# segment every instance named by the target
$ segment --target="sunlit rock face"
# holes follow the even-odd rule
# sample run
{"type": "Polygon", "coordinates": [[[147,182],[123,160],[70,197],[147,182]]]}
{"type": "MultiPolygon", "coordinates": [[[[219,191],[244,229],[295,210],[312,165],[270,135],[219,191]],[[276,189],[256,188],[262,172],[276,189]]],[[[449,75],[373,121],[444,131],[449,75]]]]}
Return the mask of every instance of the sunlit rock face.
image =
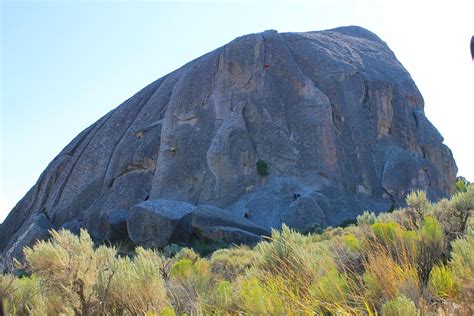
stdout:
{"type": "MultiPolygon", "coordinates": [[[[412,190],[425,190],[433,201],[450,194],[457,170],[450,149],[443,144],[443,138],[425,116],[423,99],[410,76],[386,44],[373,33],[358,27],[343,27],[325,31],[301,33],[281,33],[271,31],[243,36],[191,62],[149,85],[78,135],[49,165],[36,184],[14,208],[0,229],[0,249],[5,255],[35,238],[32,234],[42,229],[27,230],[38,214],[44,214],[40,227],[85,227],[98,240],[105,240],[113,227],[126,227],[127,214],[137,203],[161,199],[187,203],[195,206],[210,205],[217,214],[220,209],[249,221],[267,231],[284,223],[302,230],[315,226],[336,225],[367,210],[383,211],[404,204],[405,195],[412,190]],[[256,165],[261,159],[268,164],[268,175],[258,175],[256,165]],[[111,210],[121,216],[108,216],[111,210]]],[[[213,214],[213,226],[205,228],[215,236],[235,234],[237,228],[219,223],[213,214]]],[[[180,239],[170,230],[167,235],[180,239]]],[[[176,227],[180,227],[180,218],[176,218],[176,227]]],[[[189,239],[188,233],[183,233],[183,240],[189,239]]]]}

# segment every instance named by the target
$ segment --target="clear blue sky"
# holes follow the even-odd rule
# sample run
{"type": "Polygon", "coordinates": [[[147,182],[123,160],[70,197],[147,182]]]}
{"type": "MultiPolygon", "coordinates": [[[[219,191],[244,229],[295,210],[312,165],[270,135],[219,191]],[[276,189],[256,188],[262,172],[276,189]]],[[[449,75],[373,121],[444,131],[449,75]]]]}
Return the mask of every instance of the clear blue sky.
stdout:
{"type": "Polygon", "coordinates": [[[425,99],[425,113],[445,137],[445,142],[453,151],[461,174],[474,181],[473,145],[474,65],[469,56],[469,41],[474,32],[474,1],[435,1],[413,4],[408,1],[317,1],[242,1],[148,1],[144,2],[128,1],[7,1],[1,1],[1,53],[0,222],[36,181],[47,165],[74,136],[146,85],[191,60],[230,41],[240,35],[274,29],[280,32],[321,30],[345,25],[360,25],[374,32],[386,41],[413,77],[425,99]]]}

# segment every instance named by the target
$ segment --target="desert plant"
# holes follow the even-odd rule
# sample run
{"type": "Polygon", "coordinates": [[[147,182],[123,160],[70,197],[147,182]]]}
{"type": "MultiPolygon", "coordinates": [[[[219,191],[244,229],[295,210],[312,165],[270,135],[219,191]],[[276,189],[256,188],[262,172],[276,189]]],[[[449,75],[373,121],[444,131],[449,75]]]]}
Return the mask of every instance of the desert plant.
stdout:
{"type": "Polygon", "coordinates": [[[206,306],[210,303],[206,300],[213,295],[209,295],[213,292],[216,283],[215,276],[212,274],[208,260],[199,258],[194,261],[190,259],[181,259],[174,264],[171,270],[171,276],[168,284],[169,290],[168,292],[172,298],[173,304],[177,310],[178,313],[195,313],[199,311],[203,312],[206,306]]]}
{"type": "Polygon", "coordinates": [[[343,235],[343,241],[345,246],[354,251],[359,251],[362,249],[362,245],[361,241],[358,237],[351,233],[343,235]]]}
{"type": "Polygon", "coordinates": [[[194,262],[198,260],[200,257],[193,249],[184,247],[186,248],[182,248],[175,256],[176,261],[178,261],[182,259],[188,259],[194,262]]]}
{"type": "Polygon", "coordinates": [[[127,257],[119,258],[115,261],[112,267],[113,273],[108,290],[110,308],[116,313],[127,311],[132,315],[145,314],[150,311],[157,313],[168,307],[168,300],[161,273],[159,268],[161,264],[162,260],[159,254],[151,250],[146,250],[140,247],[136,248],[136,256],[132,259],[127,257]]]}
{"type": "Polygon", "coordinates": [[[455,299],[459,295],[460,286],[453,273],[448,267],[442,265],[440,266],[435,266],[431,271],[429,280],[428,284],[428,288],[430,292],[434,297],[455,299]]]}
{"type": "Polygon", "coordinates": [[[408,194],[406,198],[406,202],[408,206],[406,210],[406,214],[410,218],[410,222],[413,226],[413,228],[418,229],[421,227],[424,217],[428,211],[431,204],[427,198],[426,192],[422,191],[415,191],[408,194]]]}
{"type": "Polygon", "coordinates": [[[456,193],[462,193],[467,191],[467,187],[471,184],[466,178],[462,176],[458,176],[457,178],[456,176],[455,187],[456,193]]]}
{"type": "Polygon", "coordinates": [[[391,300],[390,300],[383,305],[381,309],[381,314],[384,316],[416,316],[421,314],[417,309],[413,301],[407,298],[403,295],[401,295],[391,300]]]}
{"type": "Polygon", "coordinates": [[[112,273],[110,268],[116,253],[116,249],[102,246],[94,250],[92,241],[86,230],[81,230],[79,238],[66,230],[56,231],[52,230],[50,233],[52,237],[52,241],[39,241],[32,248],[26,247],[24,253],[28,269],[42,279],[42,288],[52,293],[59,293],[77,314],[90,314],[101,309],[100,304],[102,299],[101,294],[102,290],[107,284],[97,284],[96,280],[107,280],[108,278],[104,276],[112,273]],[[99,274],[105,277],[99,278],[99,274]]]}
{"type": "Polygon", "coordinates": [[[359,226],[366,225],[370,226],[371,225],[375,223],[376,221],[377,215],[376,217],[375,213],[367,211],[364,211],[362,215],[357,216],[357,223],[359,226]]]}
{"type": "Polygon", "coordinates": [[[40,279],[34,275],[27,277],[18,278],[11,275],[4,275],[0,277],[0,296],[4,305],[3,308],[4,315],[26,315],[30,314],[37,315],[58,314],[61,313],[72,314],[73,310],[62,304],[62,297],[56,292],[46,292],[42,291],[40,279]]]}
{"type": "Polygon", "coordinates": [[[329,271],[328,271],[314,282],[311,286],[310,291],[310,295],[312,299],[320,303],[321,305],[326,306],[326,311],[332,311],[335,307],[346,305],[350,300],[351,291],[348,278],[345,274],[339,273],[335,267],[329,271]]]}
{"type": "Polygon", "coordinates": [[[244,246],[225,249],[215,251],[212,255],[210,261],[211,268],[212,272],[223,279],[228,280],[233,280],[240,275],[244,274],[245,270],[251,267],[252,263],[256,256],[256,252],[244,246]]]}
{"type": "Polygon", "coordinates": [[[427,284],[431,270],[440,260],[446,249],[446,246],[442,227],[436,219],[431,216],[427,216],[424,220],[423,224],[419,232],[419,238],[420,238],[418,246],[416,262],[418,273],[421,283],[425,286],[427,284]]]}
{"type": "Polygon", "coordinates": [[[264,160],[258,160],[256,164],[257,172],[258,175],[263,177],[264,176],[268,175],[268,166],[266,161],[264,160]]]}
{"type": "Polygon", "coordinates": [[[282,287],[281,280],[272,277],[267,279],[265,283],[255,277],[251,277],[251,278],[243,280],[239,290],[239,305],[242,311],[250,314],[257,315],[271,314],[272,315],[281,315],[286,314],[289,312],[284,306],[286,299],[281,295],[283,294],[281,290],[282,287]]]}
{"type": "Polygon", "coordinates": [[[452,259],[449,264],[452,268],[455,273],[460,279],[465,280],[472,280],[474,277],[474,236],[465,236],[467,237],[457,239],[451,243],[452,249],[451,255],[452,259]]]}

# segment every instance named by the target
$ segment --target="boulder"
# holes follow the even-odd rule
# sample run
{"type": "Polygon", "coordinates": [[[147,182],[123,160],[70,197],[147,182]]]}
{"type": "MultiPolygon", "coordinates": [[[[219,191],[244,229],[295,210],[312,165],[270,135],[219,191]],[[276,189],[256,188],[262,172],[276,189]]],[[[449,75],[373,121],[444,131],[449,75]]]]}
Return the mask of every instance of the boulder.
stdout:
{"type": "Polygon", "coordinates": [[[222,226],[238,228],[257,235],[269,235],[269,231],[257,225],[253,222],[249,220],[245,216],[240,216],[229,211],[208,205],[201,205],[196,207],[194,211],[181,220],[187,222],[187,226],[191,226],[194,232],[203,233],[208,227],[222,226]]]}
{"type": "Polygon", "coordinates": [[[114,242],[126,240],[128,239],[127,221],[129,216],[129,211],[122,209],[113,209],[106,213],[106,220],[107,224],[106,231],[106,239],[109,241],[114,242]]]}
{"type": "Polygon", "coordinates": [[[23,247],[31,247],[39,240],[48,239],[50,236],[49,230],[54,228],[53,226],[43,213],[39,213],[34,216],[24,223],[24,227],[20,230],[10,239],[10,243],[7,245],[5,253],[3,257],[1,271],[10,269],[12,267],[11,262],[12,257],[21,260],[23,257],[23,247]]]}
{"type": "Polygon", "coordinates": [[[131,210],[127,222],[128,233],[131,240],[137,245],[148,247],[156,247],[161,248],[167,245],[177,226],[181,219],[190,213],[194,210],[194,206],[189,203],[160,199],[150,200],[138,203],[131,210]]]}
{"type": "Polygon", "coordinates": [[[312,228],[319,227],[321,228],[327,226],[326,216],[322,209],[313,197],[309,196],[299,196],[298,197],[299,193],[295,193],[294,200],[281,216],[281,221],[287,225],[291,227],[296,227],[303,231],[307,231],[312,228]]]}
{"type": "Polygon", "coordinates": [[[423,99],[411,77],[384,41],[369,31],[355,25],[317,32],[279,33],[273,30],[242,36],[153,82],[79,134],[48,166],[35,185],[14,208],[0,228],[0,252],[7,254],[16,237],[24,234],[28,227],[27,223],[42,212],[56,229],[75,221],[86,227],[97,240],[107,239],[109,210],[122,209],[130,212],[127,224],[129,237],[139,245],[161,247],[171,240],[184,241],[190,238],[190,230],[204,231],[211,227],[232,227],[259,235],[249,224],[236,219],[246,219],[267,231],[285,224],[304,230],[310,225],[337,225],[369,209],[378,212],[405,205],[405,195],[412,190],[426,190],[432,201],[451,195],[457,170],[452,154],[439,133],[425,116],[423,99]],[[200,205],[208,205],[231,212],[228,223],[217,211],[195,213],[194,218],[188,216],[200,205]],[[265,174],[257,171],[257,163],[268,166],[265,174]],[[294,201],[294,193],[301,195],[294,201]]]}
{"type": "Polygon", "coordinates": [[[255,244],[262,240],[262,237],[245,230],[238,228],[234,227],[216,226],[211,227],[207,227],[203,232],[203,238],[214,241],[218,241],[230,244],[245,244],[250,245],[255,244]]]}
{"type": "Polygon", "coordinates": [[[62,229],[68,230],[74,234],[79,235],[81,227],[83,227],[82,222],[81,220],[77,219],[73,219],[73,220],[66,222],[59,228],[62,229]]]}

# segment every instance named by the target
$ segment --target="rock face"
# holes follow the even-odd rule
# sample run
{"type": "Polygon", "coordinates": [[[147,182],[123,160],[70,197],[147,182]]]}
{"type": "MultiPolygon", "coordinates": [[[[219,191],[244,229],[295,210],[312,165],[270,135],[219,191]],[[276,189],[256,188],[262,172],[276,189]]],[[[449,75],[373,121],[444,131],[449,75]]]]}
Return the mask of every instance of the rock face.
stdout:
{"type": "MultiPolygon", "coordinates": [[[[78,135],[49,165],[36,184],[14,208],[0,228],[0,250],[5,255],[17,251],[16,237],[24,233],[40,213],[46,222],[37,227],[85,227],[98,239],[105,239],[127,221],[128,233],[137,243],[147,245],[151,242],[161,245],[174,238],[186,240],[190,231],[197,229],[210,238],[251,239],[259,235],[249,229],[250,222],[264,232],[285,222],[299,229],[337,224],[354,217],[366,209],[381,211],[403,204],[406,193],[418,189],[425,190],[433,201],[450,194],[457,170],[451,152],[443,143],[443,138],[425,116],[423,99],[410,76],[385,43],[372,33],[359,27],[343,27],[326,31],[301,33],[281,33],[271,31],[243,36],[191,62],[149,85],[78,135]],[[217,208],[208,217],[212,225],[205,225],[194,208],[201,205],[217,208]],[[259,176],[255,165],[260,159],[268,164],[268,176],[259,176]],[[157,199],[176,206],[158,210],[147,204],[157,199]],[[239,227],[237,221],[219,217],[219,210],[246,221],[239,227]],[[185,221],[194,229],[182,229],[182,236],[172,236],[185,221]],[[152,222],[158,226],[137,229],[152,222]]],[[[42,237],[42,228],[28,232],[30,240],[35,231],[42,237]]]]}
{"type": "Polygon", "coordinates": [[[261,235],[268,235],[270,232],[258,226],[250,220],[237,216],[226,210],[211,206],[203,205],[195,206],[189,203],[183,202],[159,199],[140,202],[131,209],[127,222],[128,235],[134,244],[149,247],[163,247],[170,243],[189,242],[196,238],[204,238],[212,240],[219,240],[231,242],[244,243],[247,239],[254,241],[259,239],[261,235]],[[229,228],[233,228],[236,233],[228,234],[229,228]]]}

